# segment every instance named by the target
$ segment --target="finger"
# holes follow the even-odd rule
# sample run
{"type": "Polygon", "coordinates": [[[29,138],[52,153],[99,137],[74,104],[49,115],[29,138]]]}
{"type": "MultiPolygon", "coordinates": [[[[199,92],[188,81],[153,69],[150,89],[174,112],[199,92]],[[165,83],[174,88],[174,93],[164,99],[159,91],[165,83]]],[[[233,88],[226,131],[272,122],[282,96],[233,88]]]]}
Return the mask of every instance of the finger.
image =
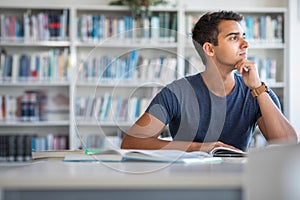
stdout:
{"type": "Polygon", "coordinates": [[[245,60],[242,60],[238,62],[235,66],[235,67],[237,70],[240,75],[243,71],[243,67],[245,67],[245,60]]]}
{"type": "Polygon", "coordinates": [[[245,60],[241,62],[239,62],[236,66],[236,67],[239,73],[242,74],[244,72],[250,72],[248,71],[253,70],[257,69],[255,67],[255,63],[251,61],[245,60]]]}

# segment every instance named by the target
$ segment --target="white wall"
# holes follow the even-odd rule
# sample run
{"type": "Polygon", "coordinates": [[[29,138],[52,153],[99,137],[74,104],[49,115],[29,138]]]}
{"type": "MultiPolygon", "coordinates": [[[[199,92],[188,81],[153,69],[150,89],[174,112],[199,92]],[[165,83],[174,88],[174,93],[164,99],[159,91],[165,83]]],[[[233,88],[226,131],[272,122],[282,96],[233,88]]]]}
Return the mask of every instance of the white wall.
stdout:
{"type": "Polygon", "coordinates": [[[300,138],[300,102],[299,104],[300,98],[300,64],[299,60],[300,52],[300,36],[299,38],[300,30],[300,0],[289,0],[289,22],[288,26],[290,27],[289,35],[287,39],[289,40],[289,47],[288,54],[290,78],[288,83],[290,91],[289,92],[289,100],[290,120],[297,132],[300,138]]]}

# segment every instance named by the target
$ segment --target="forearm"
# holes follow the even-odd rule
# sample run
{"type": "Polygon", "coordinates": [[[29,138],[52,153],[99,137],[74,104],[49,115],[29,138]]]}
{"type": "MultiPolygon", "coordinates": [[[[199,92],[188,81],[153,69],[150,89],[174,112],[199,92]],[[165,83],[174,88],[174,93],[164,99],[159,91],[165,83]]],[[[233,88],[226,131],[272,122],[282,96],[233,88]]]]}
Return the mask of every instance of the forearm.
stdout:
{"type": "Polygon", "coordinates": [[[170,141],[162,140],[158,138],[153,137],[145,138],[134,137],[129,135],[126,135],[123,139],[121,146],[121,148],[126,149],[146,149],[150,150],[161,149],[175,149],[185,151],[193,151],[191,146],[192,142],[176,141],[170,141]]]}
{"type": "Polygon", "coordinates": [[[281,139],[288,140],[297,141],[297,135],[294,129],[285,117],[277,107],[273,101],[270,97],[268,93],[262,93],[262,94],[257,97],[257,98],[260,108],[262,115],[262,121],[263,127],[259,127],[263,129],[263,133],[267,140],[283,140],[281,139]]]}
{"type": "Polygon", "coordinates": [[[198,142],[180,141],[167,141],[152,137],[148,138],[142,138],[134,137],[129,135],[125,135],[121,145],[121,148],[126,149],[145,149],[149,150],[162,149],[173,149],[185,151],[189,152],[196,151],[201,151],[208,152],[212,150],[213,148],[218,147],[224,147],[231,148],[237,150],[239,150],[238,149],[230,145],[224,144],[225,143],[219,141],[215,142],[210,142],[202,143],[198,142]]]}

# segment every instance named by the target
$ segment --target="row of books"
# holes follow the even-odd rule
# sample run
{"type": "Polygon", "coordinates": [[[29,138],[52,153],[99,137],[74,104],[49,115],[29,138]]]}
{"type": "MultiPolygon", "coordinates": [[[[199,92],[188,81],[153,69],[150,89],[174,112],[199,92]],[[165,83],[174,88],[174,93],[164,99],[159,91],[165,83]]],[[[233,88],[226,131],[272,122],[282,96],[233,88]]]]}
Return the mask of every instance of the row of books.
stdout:
{"type": "Polygon", "coordinates": [[[33,136],[31,135],[24,134],[20,135],[14,134],[1,134],[0,137],[0,162],[19,162],[28,161],[32,159],[32,140],[33,136]]]}
{"type": "Polygon", "coordinates": [[[99,133],[85,133],[81,135],[79,135],[78,145],[79,149],[111,149],[120,148],[120,146],[124,133],[122,130],[118,129],[117,128],[116,132],[111,135],[107,136],[99,133]]]}
{"type": "Polygon", "coordinates": [[[32,152],[36,152],[48,150],[64,150],[69,148],[68,135],[66,134],[56,134],[50,133],[48,134],[42,135],[36,136],[36,135],[32,137],[32,152]]]}
{"type": "MultiPolygon", "coordinates": [[[[254,43],[282,43],[284,42],[283,23],[284,25],[283,16],[280,14],[276,15],[262,15],[260,16],[246,15],[244,19],[241,23],[245,31],[245,36],[248,41],[254,43]]],[[[191,34],[193,27],[197,21],[199,17],[200,16],[190,15],[186,15],[186,34],[187,36],[191,36],[191,34]]]]}
{"type": "Polygon", "coordinates": [[[0,95],[0,107],[1,105],[0,114],[0,120],[3,121],[22,121],[27,122],[44,121],[46,117],[45,116],[45,106],[47,99],[47,98],[46,94],[42,91],[25,91],[22,95],[18,96],[4,95],[0,95]]]}
{"type": "Polygon", "coordinates": [[[248,57],[249,60],[252,60],[257,63],[259,74],[259,75],[261,79],[262,80],[269,83],[274,83],[276,82],[277,68],[277,63],[276,59],[270,58],[260,58],[257,56],[251,56],[253,57],[248,57]]]}
{"type": "Polygon", "coordinates": [[[0,114],[0,121],[13,122],[26,122],[49,121],[65,121],[69,119],[69,94],[64,94],[63,92],[59,92],[42,90],[25,90],[22,94],[10,95],[0,94],[0,107],[1,105],[0,114]]]}
{"type": "Polygon", "coordinates": [[[137,51],[135,50],[127,54],[120,57],[113,57],[104,55],[95,57],[90,57],[85,60],[82,59],[79,73],[78,80],[84,80],[107,79],[123,79],[142,80],[146,80],[150,81],[159,80],[167,82],[171,81],[176,79],[177,75],[176,73],[177,69],[177,58],[163,56],[155,58],[148,58],[141,55],[139,56],[137,51]]]}
{"type": "MultiPolygon", "coordinates": [[[[257,63],[259,74],[261,79],[266,82],[270,83],[274,83],[278,80],[276,79],[277,73],[277,60],[272,58],[261,58],[258,56],[249,56],[248,59],[253,61],[257,63]]],[[[200,59],[200,57],[196,57],[192,56],[185,59],[185,64],[184,73],[186,76],[201,72],[205,70],[205,67],[200,59]]]]}
{"type": "Polygon", "coordinates": [[[127,122],[133,122],[139,118],[144,112],[149,104],[150,100],[149,98],[141,98],[137,97],[125,98],[121,96],[116,97],[112,96],[108,93],[106,93],[102,96],[96,97],[91,96],[85,97],[76,97],[75,104],[75,114],[78,119],[88,120],[95,119],[98,121],[114,122],[118,122],[122,121],[127,122]]]}
{"type": "Polygon", "coordinates": [[[0,35],[2,41],[10,41],[15,42],[22,41],[26,42],[37,41],[66,40],[69,31],[68,26],[68,10],[64,10],[60,11],[48,11],[37,13],[36,15],[31,13],[30,11],[25,12],[22,16],[7,16],[3,14],[0,15],[0,35]]]}
{"type": "Polygon", "coordinates": [[[264,16],[245,16],[244,24],[246,36],[246,38],[250,41],[254,40],[255,41],[267,42],[276,43],[283,43],[283,34],[284,36],[283,29],[283,23],[284,23],[282,15],[276,15],[274,16],[266,15],[264,16]]]}
{"type": "Polygon", "coordinates": [[[69,51],[66,47],[64,50],[54,49],[50,49],[49,51],[30,54],[7,54],[5,50],[6,49],[2,49],[0,56],[0,81],[14,82],[23,81],[58,81],[67,80],[69,76],[70,66],[70,58],[69,51]]]}
{"type": "Polygon", "coordinates": [[[177,13],[163,12],[159,12],[158,14],[150,17],[135,18],[131,16],[125,16],[119,17],[108,15],[102,14],[98,15],[90,14],[85,14],[79,17],[77,21],[78,31],[77,31],[79,40],[86,42],[86,41],[93,42],[103,41],[105,39],[112,37],[115,39],[125,40],[123,39],[150,39],[154,41],[169,42],[176,42],[177,26],[177,13]]]}
{"type": "Polygon", "coordinates": [[[184,69],[184,75],[186,76],[193,75],[197,73],[199,73],[205,70],[205,67],[201,60],[200,56],[190,56],[185,58],[184,69]]]}

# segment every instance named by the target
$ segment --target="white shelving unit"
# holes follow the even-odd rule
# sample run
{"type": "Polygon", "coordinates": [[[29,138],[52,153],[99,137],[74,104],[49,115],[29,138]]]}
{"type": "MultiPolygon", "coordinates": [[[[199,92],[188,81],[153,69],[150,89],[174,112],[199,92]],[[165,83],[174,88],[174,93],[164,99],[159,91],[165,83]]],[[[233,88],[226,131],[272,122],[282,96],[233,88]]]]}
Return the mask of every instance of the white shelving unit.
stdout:
{"type": "MultiPolygon", "coordinates": [[[[67,77],[59,76],[48,76],[52,78],[46,78],[48,75],[39,75],[34,77],[32,68],[30,68],[30,75],[27,74],[23,76],[19,74],[22,70],[16,70],[19,67],[18,64],[12,64],[17,67],[11,70],[16,71],[14,78],[7,80],[1,77],[0,88],[0,93],[1,97],[6,96],[12,97],[11,103],[15,108],[11,109],[13,113],[23,112],[25,105],[21,106],[25,93],[30,92],[36,93],[37,95],[41,92],[47,94],[47,101],[43,107],[43,116],[47,117],[43,119],[23,119],[24,114],[12,114],[13,117],[1,116],[0,129],[0,134],[14,134],[35,135],[37,143],[43,144],[38,142],[42,137],[44,142],[46,138],[65,138],[69,138],[70,129],[69,112],[69,99],[65,104],[63,114],[57,114],[58,110],[62,108],[62,102],[57,102],[57,104],[53,104],[53,98],[58,97],[55,95],[63,95],[67,100],[70,94],[70,83],[67,77]]],[[[45,59],[50,59],[50,54],[68,49],[70,52],[71,43],[67,34],[65,38],[53,38],[51,33],[43,35],[40,29],[35,38],[32,30],[29,30],[30,34],[27,39],[24,36],[25,29],[23,25],[25,12],[31,20],[30,16],[35,16],[37,21],[39,16],[46,17],[45,13],[58,15],[62,14],[64,10],[69,11],[69,7],[52,5],[28,5],[22,3],[11,5],[0,5],[1,21],[1,34],[0,43],[1,49],[5,50],[7,55],[11,55],[16,58],[13,62],[25,55],[30,59],[37,54],[40,60],[45,59]],[[18,26],[22,29],[22,33],[16,37],[12,35],[18,26]],[[3,22],[9,22],[10,26],[5,34],[3,22]],[[20,24],[15,23],[16,19],[20,24]]],[[[42,103],[35,99],[33,107],[41,112],[40,107],[42,103]]],[[[9,105],[5,105],[5,109],[8,110],[9,105]]],[[[1,68],[1,76],[3,71],[5,69],[1,68]]],[[[27,64],[26,71],[29,69],[27,64]]],[[[67,145],[67,141],[63,146],[67,145]]],[[[35,115],[38,115],[35,110],[35,115]]],[[[22,61],[19,62],[20,66],[22,61]]]]}
{"type": "MultiPolygon", "coordinates": [[[[154,40],[150,38],[137,37],[127,38],[126,33],[137,35],[141,32],[145,31],[145,29],[130,31],[115,35],[111,37],[96,41],[89,39],[85,41],[78,37],[74,38],[74,42],[76,54],[77,63],[83,62],[90,58],[108,55],[112,57],[111,63],[117,62],[116,60],[121,59],[127,56],[133,51],[137,51],[138,56],[142,56],[150,59],[158,57],[163,55],[177,58],[178,44],[175,40],[171,42],[154,40]]],[[[88,97],[93,98],[103,97],[108,92],[112,99],[117,98],[121,96],[125,99],[129,99],[133,97],[141,98],[151,98],[154,88],[159,88],[167,83],[162,80],[156,79],[150,79],[144,80],[137,78],[125,78],[111,79],[106,77],[96,78],[80,79],[80,71],[75,69],[78,78],[74,86],[73,100],[76,106],[76,98],[79,97],[87,99],[88,97]]],[[[125,120],[109,119],[111,120],[101,120],[102,117],[88,116],[76,116],[76,112],[74,117],[75,124],[72,138],[80,137],[84,142],[87,135],[95,135],[110,136],[117,135],[120,130],[125,131],[133,124],[136,119],[132,118],[128,114],[125,120]]],[[[76,19],[88,15],[104,15],[109,18],[118,19],[131,15],[130,11],[126,8],[118,6],[79,6],[74,8],[74,15],[76,19]]],[[[177,13],[177,8],[169,7],[157,7],[152,9],[153,16],[158,16],[160,12],[177,13]]],[[[74,146],[78,146],[78,139],[71,142],[74,146]]],[[[78,30],[77,25],[75,30],[78,30]]]]}
{"type": "MultiPolygon", "coordinates": [[[[111,136],[116,135],[118,129],[125,131],[131,126],[135,119],[131,119],[123,121],[102,121],[94,117],[76,116],[76,98],[80,96],[86,98],[89,96],[94,98],[102,96],[107,92],[113,93],[113,95],[127,97],[134,96],[152,98],[150,97],[168,82],[160,80],[141,80],[137,79],[115,80],[100,80],[96,78],[84,79],[81,78],[81,68],[84,61],[91,57],[96,57],[100,55],[110,55],[116,57],[121,57],[129,54],[134,50],[138,50],[139,54],[149,58],[154,58],[163,55],[173,57],[177,59],[177,78],[181,77],[184,73],[184,58],[197,55],[194,49],[186,40],[185,19],[186,15],[200,15],[207,11],[215,10],[216,6],[213,2],[207,6],[201,6],[200,2],[197,6],[188,2],[183,2],[179,1],[177,6],[158,7],[152,8],[153,15],[158,15],[162,12],[172,13],[177,15],[177,23],[178,31],[176,36],[177,40],[172,42],[160,42],[148,40],[127,40],[111,37],[107,39],[96,41],[91,40],[83,41],[78,38],[78,26],[77,22],[78,18],[84,15],[91,14],[98,15],[103,14],[116,17],[130,16],[130,12],[128,8],[117,6],[108,6],[93,2],[89,4],[83,5],[79,2],[69,5],[63,3],[60,5],[53,3],[38,3],[32,2],[27,5],[0,3],[0,10],[8,14],[22,15],[27,9],[38,10],[46,10],[50,9],[59,10],[67,9],[69,14],[69,38],[65,41],[40,41],[32,43],[0,41],[0,46],[12,52],[30,52],[39,51],[52,48],[69,48],[71,60],[70,80],[66,82],[54,82],[50,83],[40,82],[22,84],[16,83],[0,83],[1,91],[6,92],[22,91],[34,88],[44,88],[56,91],[62,90],[65,94],[69,95],[69,109],[68,120],[51,121],[33,123],[13,122],[0,122],[1,132],[23,131],[27,132],[35,129],[40,132],[51,130],[51,132],[57,131],[68,132],[70,148],[73,149],[78,148],[78,139],[83,140],[84,135],[93,134],[99,134],[105,136],[111,136]]],[[[287,17],[287,8],[283,6],[245,6],[241,8],[234,7],[228,7],[229,10],[237,11],[245,15],[268,15],[279,14],[283,16],[284,22],[284,43],[251,44],[249,54],[254,55],[258,54],[264,57],[274,57],[277,61],[277,72],[276,81],[268,85],[273,88],[277,94],[283,97],[284,101],[284,112],[289,118],[288,102],[287,97],[289,97],[286,82],[289,76],[287,62],[287,53],[288,43],[285,41],[287,33],[287,26],[285,26],[287,17]]]]}

